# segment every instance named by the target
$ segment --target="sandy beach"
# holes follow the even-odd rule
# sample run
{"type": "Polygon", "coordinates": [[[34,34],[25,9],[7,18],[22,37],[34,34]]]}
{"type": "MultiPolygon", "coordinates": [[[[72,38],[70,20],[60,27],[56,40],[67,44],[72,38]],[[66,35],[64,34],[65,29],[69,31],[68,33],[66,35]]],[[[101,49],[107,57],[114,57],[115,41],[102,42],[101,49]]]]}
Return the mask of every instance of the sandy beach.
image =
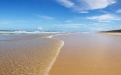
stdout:
{"type": "Polygon", "coordinates": [[[115,32],[106,32],[108,33],[104,32],[102,32],[98,34],[110,35],[119,36],[121,36],[121,33],[115,32]]]}
{"type": "Polygon", "coordinates": [[[121,0],[0,0],[0,75],[121,75],[121,0]]]}
{"type": "Polygon", "coordinates": [[[0,36],[0,75],[121,75],[121,47],[121,43],[120,36],[105,35],[101,34],[87,33],[75,33],[71,34],[57,34],[52,37],[53,34],[48,34],[26,35],[28,34],[22,35],[5,35],[0,36]]]}
{"type": "Polygon", "coordinates": [[[94,34],[83,34],[84,33],[80,34],[64,35],[54,37],[62,40],[66,43],[65,44],[62,48],[57,59],[49,73],[49,75],[121,75],[121,41],[120,41],[116,38],[120,38],[119,36],[115,37],[110,35],[94,34]]]}

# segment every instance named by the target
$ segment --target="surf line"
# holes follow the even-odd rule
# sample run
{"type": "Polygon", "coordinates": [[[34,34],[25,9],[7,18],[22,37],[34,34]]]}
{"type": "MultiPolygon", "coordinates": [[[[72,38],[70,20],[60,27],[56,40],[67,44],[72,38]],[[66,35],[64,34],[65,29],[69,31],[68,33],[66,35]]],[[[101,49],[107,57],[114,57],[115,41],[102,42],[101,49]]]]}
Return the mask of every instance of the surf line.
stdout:
{"type": "Polygon", "coordinates": [[[58,48],[55,56],[50,63],[46,70],[46,74],[44,75],[49,75],[49,72],[54,64],[59,54],[61,49],[64,45],[64,41],[59,39],[53,38],[53,36],[58,36],[56,35],[53,35],[49,36],[45,37],[45,38],[58,40],[61,41],[61,44],[58,48]]]}

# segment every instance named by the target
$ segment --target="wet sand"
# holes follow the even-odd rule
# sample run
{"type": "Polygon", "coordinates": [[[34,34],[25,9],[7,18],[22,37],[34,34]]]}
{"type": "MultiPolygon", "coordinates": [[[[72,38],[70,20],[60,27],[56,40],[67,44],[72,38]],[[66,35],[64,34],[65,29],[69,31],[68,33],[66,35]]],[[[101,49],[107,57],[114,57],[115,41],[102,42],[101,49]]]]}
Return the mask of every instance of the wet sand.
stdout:
{"type": "Polygon", "coordinates": [[[117,39],[121,37],[119,36],[104,35],[100,34],[84,34],[80,33],[82,34],[76,34],[66,35],[56,36],[53,38],[57,38],[63,40],[65,44],[64,45],[61,50],[58,57],[55,62],[49,73],[49,75],[121,75],[121,40],[119,40],[117,39]]]}
{"type": "Polygon", "coordinates": [[[49,38],[45,37],[45,38],[40,35],[36,36],[35,35],[29,36],[27,34],[27,37],[20,35],[15,36],[13,35],[9,35],[6,37],[10,37],[8,38],[3,38],[6,36],[1,37],[0,38],[0,75],[48,75],[48,73],[51,68],[51,67],[55,61],[57,56],[58,56],[60,49],[63,45],[64,42],[63,41],[51,38],[49,38]]]}

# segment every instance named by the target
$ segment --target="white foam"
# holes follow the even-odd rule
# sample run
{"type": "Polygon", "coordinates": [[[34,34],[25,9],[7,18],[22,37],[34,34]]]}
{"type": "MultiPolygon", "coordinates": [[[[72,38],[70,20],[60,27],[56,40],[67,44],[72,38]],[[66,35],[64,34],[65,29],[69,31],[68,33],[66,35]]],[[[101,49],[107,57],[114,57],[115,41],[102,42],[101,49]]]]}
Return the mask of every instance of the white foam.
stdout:
{"type": "Polygon", "coordinates": [[[62,43],[60,47],[58,47],[58,52],[57,52],[55,57],[49,65],[47,69],[46,70],[47,74],[44,75],[50,75],[48,74],[51,69],[53,65],[56,60],[56,59],[58,56],[62,47],[64,46],[64,41],[61,40],[62,43]]]}
{"type": "Polygon", "coordinates": [[[17,31],[0,31],[0,33],[4,33],[2,34],[7,33],[65,33],[63,32],[53,32],[41,31],[29,31],[19,30],[17,31]]]}

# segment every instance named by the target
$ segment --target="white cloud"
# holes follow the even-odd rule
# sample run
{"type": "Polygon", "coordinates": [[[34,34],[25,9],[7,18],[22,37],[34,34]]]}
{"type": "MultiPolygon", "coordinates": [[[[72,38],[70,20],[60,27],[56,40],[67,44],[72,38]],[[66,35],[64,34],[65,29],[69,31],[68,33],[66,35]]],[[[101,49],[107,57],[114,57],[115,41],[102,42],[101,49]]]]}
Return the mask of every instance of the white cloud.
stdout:
{"type": "Polygon", "coordinates": [[[99,28],[95,27],[97,28],[90,28],[91,31],[105,31],[107,29],[105,28],[101,28],[97,27],[99,28]]]}
{"type": "Polygon", "coordinates": [[[60,4],[68,8],[73,7],[74,3],[69,0],[56,0],[60,3],[62,3],[60,4]]]}
{"type": "Polygon", "coordinates": [[[89,9],[93,10],[94,9],[100,9],[105,8],[110,5],[116,3],[116,1],[114,0],[86,0],[84,1],[88,4],[89,8],[89,9]]]}
{"type": "Polygon", "coordinates": [[[39,30],[43,30],[43,28],[42,27],[38,27],[39,30]]]}
{"type": "Polygon", "coordinates": [[[73,9],[81,12],[86,10],[90,10],[101,9],[106,8],[106,7],[115,3],[116,3],[116,0],[57,0],[60,4],[68,8],[72,8],[73,9]]]}
{"type": "Polygon", "coordinates": [[[79,27],[83,28],[88,27],[84,24],[56,24],[58,25],[53,25],[56,26],[66,28],[81,28],[79,27]]]}
{"type": "Polygon", "coordinates": [[[120,13],[121,13],[121,9],[119,9],[115,12],[120,13]]]}
{"type": "Polygon", "coordinates": [[[100,12],[106,13],[110,13],[108,11],[100,10],[100,12]]]}
{"type": "Polygon", "coordinates": [[[95,26],[106,26],[107,24],[108,23],[98,22],[91,22],[93,23],[89,23],[88,25],[95,26]]]}
{"type": "Polygon", "coordinates": [[[90,13],[87,11],[81,11],[78,13],[90,13]]]}
{"type": "Polygon", "coordinates": [[[48,16],[39,16],[38,14],[38,17],[46,19],[50,19],[50,20],[55,18],[48,16]]]}
{"type": "Polygon", "coordinates": [[[98,20],[100,22],[110,22],[116,20],[121,20],[120,18],[114,15],[110,14],[105,14],[103,15],[97,16],[87,17],[87,19],[96,20],[98,20]]]}

